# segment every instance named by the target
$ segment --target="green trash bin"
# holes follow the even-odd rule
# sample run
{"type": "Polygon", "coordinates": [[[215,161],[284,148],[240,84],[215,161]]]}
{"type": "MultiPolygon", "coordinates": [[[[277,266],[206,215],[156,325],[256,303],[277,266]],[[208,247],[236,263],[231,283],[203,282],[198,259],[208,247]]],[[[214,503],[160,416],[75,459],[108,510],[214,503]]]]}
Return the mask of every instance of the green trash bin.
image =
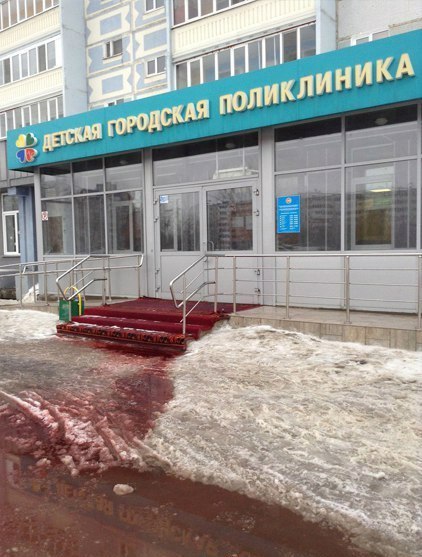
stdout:
{"type": "MultiPolygon", "coordinates": [[[[78,294],[77,299],[72,300],[60,299],[59,302],[59,320],[62,321],[68,322],[72,321],[72,317],[78,316],[83,314],[84,310],[84,303],[80,294],[78,294]]],[[[71,286],[64,291],[65,295],[68,290],[71,289],[77,290],[75,287],[71,286]]]]}
{"type": "Polygon", "coordinates": [[[84,306],[83,302],[79,302],[78,300],[67,301],[69,300],[60,299],[59,302],[59,320],[62,321],[68,322],[72,320],[72,317],[81,315],[83,314],[84,306]]]}

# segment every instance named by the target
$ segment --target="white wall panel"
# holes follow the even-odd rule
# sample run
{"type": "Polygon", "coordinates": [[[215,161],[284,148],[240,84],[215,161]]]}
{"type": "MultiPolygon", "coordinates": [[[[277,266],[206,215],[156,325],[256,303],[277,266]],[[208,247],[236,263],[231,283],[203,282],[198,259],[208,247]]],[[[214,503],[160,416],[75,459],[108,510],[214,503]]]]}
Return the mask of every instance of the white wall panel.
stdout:
{"type": "Polygon", "coordinates": [[[21,105],[28,104],[36,100],[45,96],[51,96],[62,92],[62,68],[58,68],[3,86],[0,89],[0,107],[4,110],[21,105]]]}
{"type": "Polygon", "coordinates": [[[10,28],[5,30],[0,33],[0,54],[14,51],[41,40],[43,38],[60,32],[60,15],[59,8],[54,8],[10,28]]]}

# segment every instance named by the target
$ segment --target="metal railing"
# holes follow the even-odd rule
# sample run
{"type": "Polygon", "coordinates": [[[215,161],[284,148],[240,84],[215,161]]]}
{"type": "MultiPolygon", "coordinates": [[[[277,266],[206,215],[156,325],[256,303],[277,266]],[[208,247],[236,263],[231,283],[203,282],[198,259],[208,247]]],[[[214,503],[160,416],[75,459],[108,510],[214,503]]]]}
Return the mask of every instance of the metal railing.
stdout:
{"type": "MultiPolygon", "coordinates": [[[[87,288],[97,281],[103,281],[103,287],[100,294],[103,305],[107,297],[110,301],[116,292],[112,285],[112,271],[132,270],[137,273],[135,279],[136,287],[129,293],[118,292],[117,296],[141,296],[141,268],[143,264],[144,255],[135,254],[92,255],[81,257],[63,258],[5,265],[0,267],[0,281],[14,281],[17,290],[16,298],[22,308],[26,295],[27,301],[35,305],[50,305],[50,298],[57,300],[61,298],[70,301],[80,294],[85,295],[87,288]],[[75,287],[70,295],[66,293],[69,287],[75,287]],[[122,264],[125,259],[132,262],[127,264],[122,264]]],[[[95,292],[95,296],[99,293],[95,292]]]]}
{"type": "Polygon", "coordinates": [[[351,324],[351,311],[372,311],[416,314],[418,330],[422,325],[422,254],[413,252],[393,253],[374,252],[370,253],[336,254],[331,253],[315,254],[293,254],[289,253],[265,254],[220,254],[208,253],[196,261],[171,281],[170,288],[176,307],[183,308],[182,323],[185,332],[187,319],[195,306],[187,310],[187,302],[196,299],[196,304],[203,300],[213,301],[216,310],[219,300],[231,303],[235,314],[239,303],[256,303],[262,305],[285,307],[285,318],[290,319],[290,307],[302,307],[322,309],[340,309],[344,311],[346,324],[351,324]]]}

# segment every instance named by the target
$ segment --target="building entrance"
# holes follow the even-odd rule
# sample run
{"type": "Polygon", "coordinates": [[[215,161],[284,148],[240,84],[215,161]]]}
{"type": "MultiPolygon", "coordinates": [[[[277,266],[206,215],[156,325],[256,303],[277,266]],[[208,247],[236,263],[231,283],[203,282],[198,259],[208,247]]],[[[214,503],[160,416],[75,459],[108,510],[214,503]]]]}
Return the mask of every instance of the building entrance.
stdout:
{"type": "MultiPolygon", "coordinates": [[[[206,253],[224,254],[243,253],[255,253],[257,249],[257,239],[260,222],[260,217],[258,204],[259,192],[257,180],[238,181],[209,185],[173,188],[156,188],[154,200],[155,214],[155,296],[170,297],[169,284],[173,278],[206,253]]],[[[229,274],[222,273],[221,281],[230,280],[229,274]]],[[[257,285],[251,284],[252,292],[257,285]]],[[[221,288],[227,291],[221,283],[221,288]]]]}

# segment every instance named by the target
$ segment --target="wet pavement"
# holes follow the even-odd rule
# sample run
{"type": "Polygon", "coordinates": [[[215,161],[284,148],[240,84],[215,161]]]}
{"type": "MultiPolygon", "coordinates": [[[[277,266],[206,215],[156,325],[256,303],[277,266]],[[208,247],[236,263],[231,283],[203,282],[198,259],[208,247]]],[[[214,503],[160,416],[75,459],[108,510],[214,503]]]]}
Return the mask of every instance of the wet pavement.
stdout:
{"type": "Polygon", "coordinates": [[[159,468],[140,466],[129,449],[144,437],[173,395],[173,386],[166,370],[172,359],[168,354],[144,353],[77,340],[49,338],[42,340],[1,343],[0,348],[0,389],[5,393],[0,401],[0,556],[74,557],[340,557],[369,555],[349,545],[338,531],[305,521],[298,515],[276,505],[270,505],[221,488],[176,478],[159,468]],[[128,484],[134,488],[133,493],[121,496],[114,494],[113,487],[117,484],[128,484]]]}

